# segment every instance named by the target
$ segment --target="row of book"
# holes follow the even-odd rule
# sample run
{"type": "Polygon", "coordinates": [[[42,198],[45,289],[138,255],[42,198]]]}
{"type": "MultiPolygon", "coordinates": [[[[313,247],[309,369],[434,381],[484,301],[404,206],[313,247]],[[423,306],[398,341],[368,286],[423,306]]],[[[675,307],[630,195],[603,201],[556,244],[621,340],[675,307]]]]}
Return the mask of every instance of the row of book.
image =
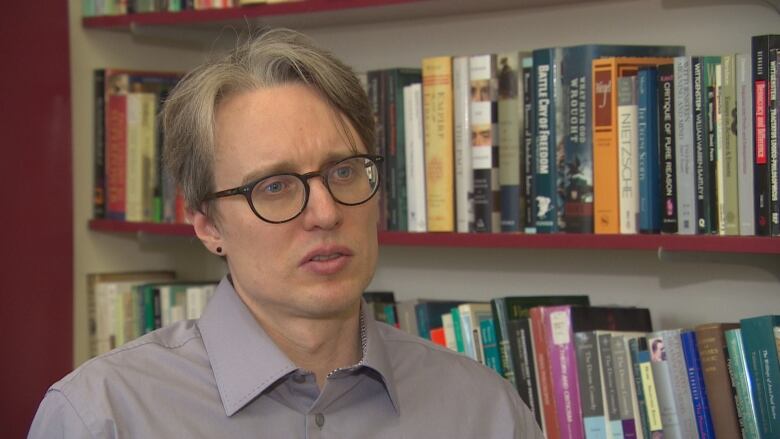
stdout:
{"type": "Polygon", "coordinates": [[[232,8],[247,5],[281,3],[293,1],[305,1],[303,0],[82,0],[82,17],[122,15],[155,12],[179,12],[187,10],[200,10],[232,8]]]}
{"type": "Polygon", "coordinates": [[[88,289],[87,294],[89,329],[89,348],[90,356],[95,356],[109,351],[144,334],[178,321],[199,318],[208,301],[215,291],[216,282],[177,282],[173,272],[161,271],[159,272],[133,272],[89,274],[87,281],[88,289]]]}
{"type": "Polygon", "coordinates": [[[763,316],[744,319],[737,323],[709,323],[690,329],[653,330],[649,309],[589,306],[588,296],[520,296],[496,298],[487,303],[466,303],[458,301],[408,300],[393,303],[392,293],[375,293],[365,296],[378,318],[412,333],[432,340],[483,363],[513,383],[522,398],[530,407],[547,438],[739,438],[766,438],[780,436],[776,382],[780,377],[780,316],[763,316]]]}
{"type": "Polygon", "coordinates": [[[684,56],[682,46],[585,45],[496,54],[423,58],[422,69],[393,69],[367,72],[367,91],[377,125],[377,150],[386,157],[382,228],[401,231],[627,233],[657,233],[751,235],[780,235],[780,203],[778,199],[777,154],[778,118],[776,93],[780,36],[767,35],[752,37],[752,53],[717,56],[684,56]]]}

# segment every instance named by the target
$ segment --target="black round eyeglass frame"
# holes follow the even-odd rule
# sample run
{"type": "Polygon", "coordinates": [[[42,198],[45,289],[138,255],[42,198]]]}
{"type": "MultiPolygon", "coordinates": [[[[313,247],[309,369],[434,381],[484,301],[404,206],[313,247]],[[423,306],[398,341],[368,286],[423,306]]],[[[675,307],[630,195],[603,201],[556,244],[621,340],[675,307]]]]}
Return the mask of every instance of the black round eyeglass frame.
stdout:
{"type": "Polygon", "coordinates": [[[333,199],[339,204],[347,206],[355,206],[363,204],[369,201],[377,192],[381,183],[381,179],[380,164],[385,160],[381,155],[360,154],[347,157],[336,162],[330,164],[317,171],[301,174],[291,172],[275,174],[263,177],[252,181],[244,185],[237,187],[212,193],[206,196],[204,201],[208,201],[220,198],[238,195],[243,195],[252,211],[259,219],[272,224],[282,224],[293,220],[299,216],[305,209],[308,204],[310,193],[310,187],[308,180],[315,177],[320,177],[321,180],[333,199]],[[257,211],[252,200],[252,193],[256,185],[267,179],[280,176],[291,176],[296,178],[302,182],[304,189],[304,199],[300,209],[297,213],[288,219],[277,221],[266,219],[257,211]],[[355,203],[347,203],[340,200],[333,193],[328,183],[326,176],[327,171],[348,160],[352,160],[357,158],[363,158],[372,162],[377,170],[376,184],[371,193],[365,200],[355,203]]]}

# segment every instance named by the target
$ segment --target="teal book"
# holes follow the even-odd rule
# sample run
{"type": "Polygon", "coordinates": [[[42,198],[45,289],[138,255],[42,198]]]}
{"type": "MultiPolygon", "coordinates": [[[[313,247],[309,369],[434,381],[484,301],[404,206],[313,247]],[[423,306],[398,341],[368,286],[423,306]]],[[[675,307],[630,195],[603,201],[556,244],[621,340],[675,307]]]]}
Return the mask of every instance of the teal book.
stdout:
{"type": "Polygon", "coordinates": [[[480,320],[480,325],[483,353],[486,365],[497,372],[501,376],[503,372],[502,369],[500,356],[496,336],[495,324],[493,319],[486,319],[481,321],[480,320]]]}
{"type": "Polygon", "coordinates": [[[744,355],[748,369],[748,379],[753,392],[752,396],[759,432],[762,439],[780,439],[780,413],[778,413],[780,392],[780,365],[773,327],[780,326],[780,315],[768,315],[744,319],[740,322],[744,355]]]}
{"type": "Polygon", "coordinates": [[[457,350],[460,354],[465,352],[461,329],[460,314],[457,306],[450,309],[451,314],[453,322],[453,326],[455,334],[457,350]]]}
{"type": "Polygon", "coordinates": [[[755,413],[755,408],[753,404],[752,389],[748,377],[748,367],[744,353],[741,333],[741,329],[732,329],[724,332],[727,347],[728,357],[728,368],[731,379],[742,436],[745,439],[757,439],[761,436],[759,436],[755,413]]]}

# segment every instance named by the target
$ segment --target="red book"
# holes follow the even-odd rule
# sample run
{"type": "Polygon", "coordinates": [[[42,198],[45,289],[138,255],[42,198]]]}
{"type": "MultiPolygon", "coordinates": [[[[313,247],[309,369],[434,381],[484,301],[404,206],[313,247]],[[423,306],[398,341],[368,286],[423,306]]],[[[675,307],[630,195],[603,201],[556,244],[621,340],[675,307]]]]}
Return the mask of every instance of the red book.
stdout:
{"type": "Polygon", "coordinates": [[[560,438],[560,433],[557,421],[557,417],[553,394],[552,376],[551,372],[544,326],[544,318],[541,307],[535,307],[530,309],[530,314],[535,358],[538,371],[537,376],[539,383],[539,390],[541,398],[545,438],[549,439],[556,439],[560,438]]]}
{"type": "Polygon", "coordinates": [[[116,220],[125,220],[126,178],[126,149],[127,145],[126,102],[126,94],[113,94],[108,97],[106,105],[105,133],[107,137],[105,155],[106,208],[106,218],[116,220]]]}
{"type": "Polygon", "coordinates": [[[441,327],[430,330],[430,337],[433,342],[442,346],[447,347],[446,342],[444,331],[445,330],[441,327]]]}

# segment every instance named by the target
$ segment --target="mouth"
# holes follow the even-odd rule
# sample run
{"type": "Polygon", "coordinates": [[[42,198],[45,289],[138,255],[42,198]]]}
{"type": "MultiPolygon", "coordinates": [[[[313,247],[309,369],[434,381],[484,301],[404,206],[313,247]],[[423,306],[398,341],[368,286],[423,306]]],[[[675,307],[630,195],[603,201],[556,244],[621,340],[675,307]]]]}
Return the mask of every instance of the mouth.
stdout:
{"type": "Polygon", "coordinates": [[[340,246],[329,246],[327,247],[319,247],[306,254],[301,260],[300,267],[309,272],[320,275],[333,275],[345,268],[353,256],[353,252],[348,248],[340,246]]]}

